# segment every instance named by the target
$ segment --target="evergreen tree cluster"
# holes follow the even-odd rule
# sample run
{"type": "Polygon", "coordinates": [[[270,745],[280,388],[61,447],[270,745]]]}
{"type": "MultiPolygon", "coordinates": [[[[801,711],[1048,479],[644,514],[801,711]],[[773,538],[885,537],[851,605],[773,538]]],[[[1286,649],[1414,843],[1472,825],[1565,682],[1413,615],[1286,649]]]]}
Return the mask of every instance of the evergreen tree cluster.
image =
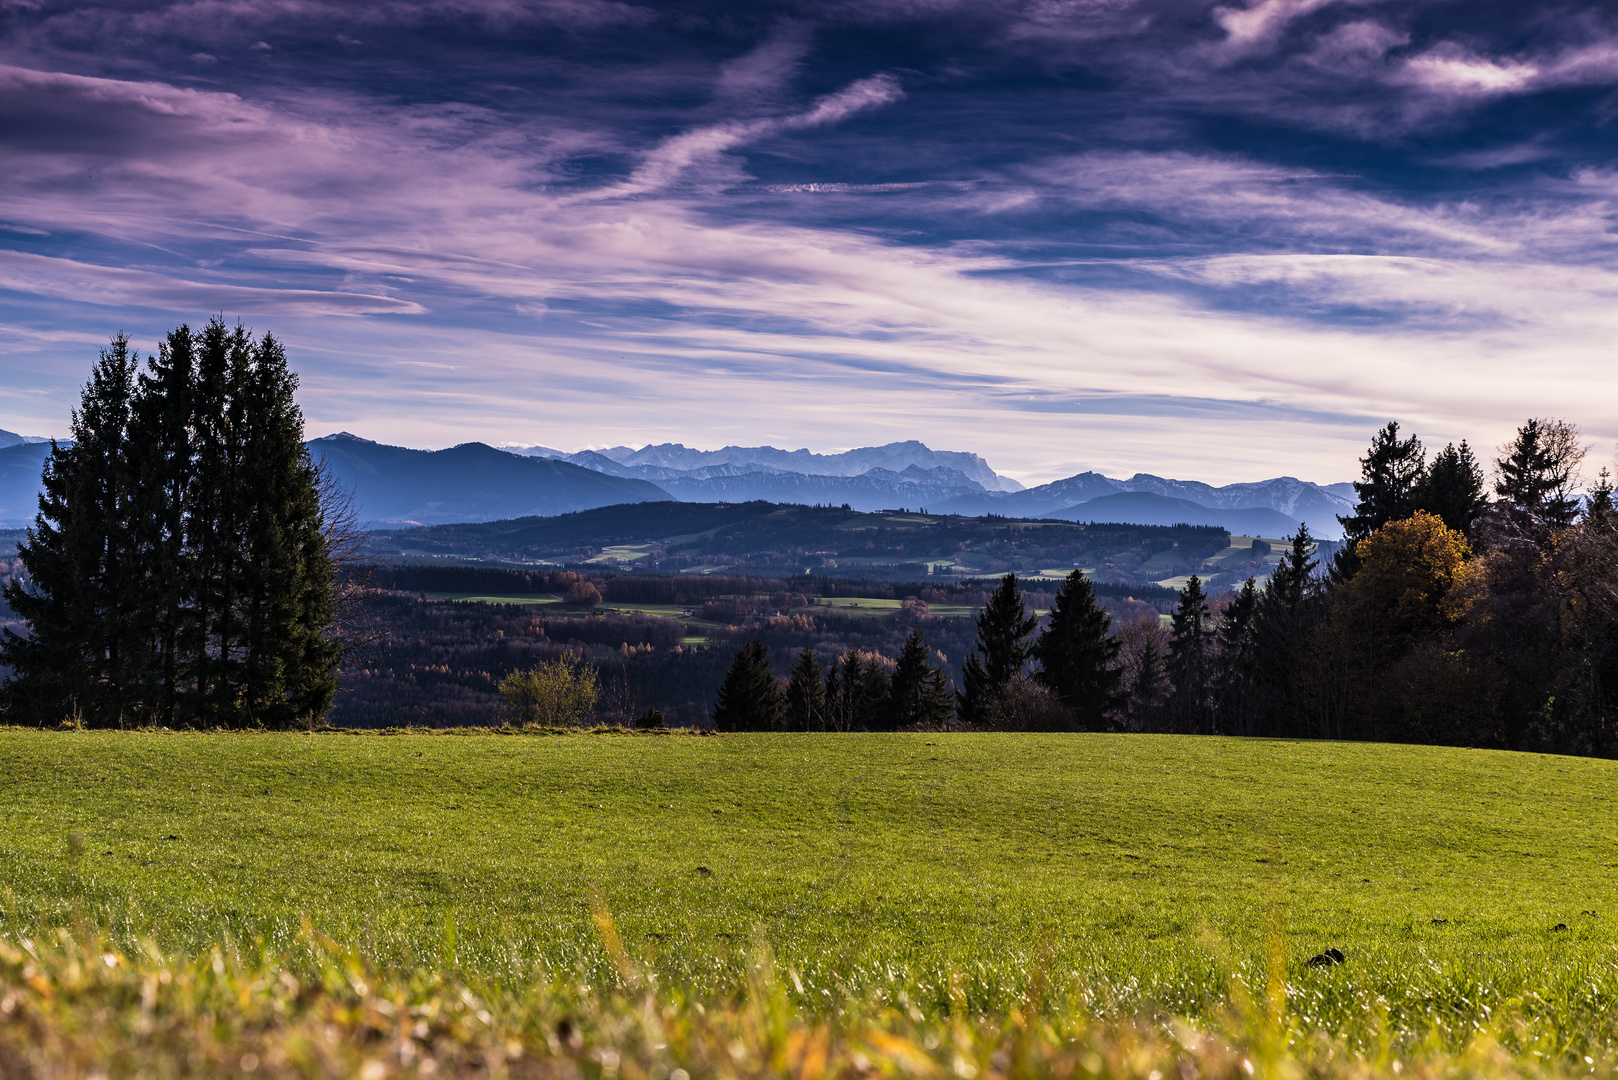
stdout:
{"type": "Polygon", "coordinates": [[[853,649],[843,653],[824,671],[811,649],[803,648],[784,684],[771,674],[767,647],[760,640],[749,641],[737,653],[721,687],[713,717],[716,728],[722,731],[863,731],[944,726],[954,714],[954,704],[946,675],[933,662],[919,629],[912,629],[895,662],[887,662],[878,654],[853,649]]]}
{"type": "Polygon", "coordinates": [[[329,709],[336,689],[335,578],[315,470],[303,445],[302,416],[292,397],[297,384],[278,341],[212,320],[197,333],[182,325],[143,364],[125,336],[116,337],[100,356],[71,421],[72,441],[54,444],[45,466],[39,514],[18,554],[31,580],[7,587],[5,601],[30,626],[27,636],[6,632],[0,658],[14,672],[4,687],[5,716],[12,723],[43,724],[74,720],[93,726],[167,725],[281,728],[314,721],[329,709]]]}
{"type": "Polygon", "coordinates": [[[1467,443],[1447,446],[1428,460],[1418,440],[1391,423],[1378,431],[1364,460],[1355,513],[1342,520],[1351,542],[1329,566],[1320,565],[1308,527],[1299,527],[1270,575],[1214,597],[1194,575],[1185,585],[1168,627],[1154,619],[1114,626],[1082,572],[1064,580],[1041,627],[1009,573],[977,614],[975,646],[963,664],[952,718],[944,698],[944,674],[928,666],[918,630],[889,676],[883,659],[853,651],[824,675],[806,650],[782,691],[770,675],[762,645],[745,654],[753,668],[744,681],[734,666],[727,687],[751,686],[782,701],[769,724],[796,730],[852,730],[944,723],[987,730],[1112,730],[1428,742],[1601,754],[1618,751],[1618,519],[1608,470],[1580,497],[1579,468],[1584,453],[1576,428],[1562,421],[1535,419],[1524,424],[1495,460],[1492,486],[1467,443]]]}

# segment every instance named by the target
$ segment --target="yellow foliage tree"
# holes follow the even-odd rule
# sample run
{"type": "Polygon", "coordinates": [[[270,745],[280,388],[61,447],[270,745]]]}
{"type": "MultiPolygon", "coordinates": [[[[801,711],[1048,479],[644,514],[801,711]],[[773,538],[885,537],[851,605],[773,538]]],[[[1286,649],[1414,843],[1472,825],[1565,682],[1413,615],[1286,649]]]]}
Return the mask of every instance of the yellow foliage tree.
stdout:
{"type": "Polygon", "coordinates": [[[580,654],[570,651],[555,660],[544,661],[529,669],[511,672],[496,686],[501,698],[501,712],[506,722],[521,726],[561,727],[579,725],[594,715],[599,695],[598,670],[593,666],[584,662],[580,654]]]}
{"type": "Polygon", "coordinates": [[[1457,586],[1463,584],[1469,572],[1470,548],[1463,534],[1447,527],[1441,519],[1421,510],[1410,517],[1385,524],[1354,546],[1361,568],[1346,585],[1350,605],[1374,627],[1381,653],[1403,654],[1412,644],[1439,636],[1452,627],[1460,613],[1453,601],[1457,586]]]}

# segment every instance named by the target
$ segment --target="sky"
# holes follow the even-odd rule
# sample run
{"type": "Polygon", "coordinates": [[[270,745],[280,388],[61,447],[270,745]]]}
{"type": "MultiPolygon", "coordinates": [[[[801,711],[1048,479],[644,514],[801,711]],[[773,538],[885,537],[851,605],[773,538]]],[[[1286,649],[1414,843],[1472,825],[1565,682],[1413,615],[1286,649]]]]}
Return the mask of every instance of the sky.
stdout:
{"type": "Polygon", "coordinates": [[[837,450],[904,439],[983,454],[998,471],[1032,484],[1090,469],[1229,483],[1287,474],[1324,483],[1354,478],[1373,429],[1392,418],[1434,447],[1464,438],[1488,452],[1530,414],[1575,420],[1601,460],[1618,437],[1618,5],[1577,0],[936,0],[643,4],[625,0],[194,0],[170,3],[0,0],[0,429],[59,436],[100,347],[120,329],[148,352],[168,329],[221,314],[286,343],[311,437],[340,429],[401,446],[438,447],[472,440],[578,448],[669,441],[837,450]]]}

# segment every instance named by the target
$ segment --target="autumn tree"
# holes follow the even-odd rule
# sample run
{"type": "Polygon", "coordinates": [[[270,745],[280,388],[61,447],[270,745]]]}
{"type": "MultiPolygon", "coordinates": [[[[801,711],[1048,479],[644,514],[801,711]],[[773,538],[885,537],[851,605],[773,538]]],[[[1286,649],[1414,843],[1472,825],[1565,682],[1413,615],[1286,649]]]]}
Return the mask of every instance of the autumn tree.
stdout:
{"type": "Polygon", "coordinates": [[[500,699],[503,720],[515,726],[563,727],[580,725],[593,718],[600,695],[599,674],[595,666],[585,662],[578,652],[570,650],[558,658],[540,663],[530,668],[510,672],[496,687],[500,699]]]}

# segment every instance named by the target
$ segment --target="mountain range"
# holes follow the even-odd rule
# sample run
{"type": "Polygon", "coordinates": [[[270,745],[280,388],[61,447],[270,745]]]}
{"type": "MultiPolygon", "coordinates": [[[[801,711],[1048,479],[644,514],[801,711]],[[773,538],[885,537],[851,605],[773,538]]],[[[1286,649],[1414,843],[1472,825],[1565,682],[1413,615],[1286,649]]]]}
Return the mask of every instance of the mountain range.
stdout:
{"type": "Polygon", "coordinates": [[[46,444],[50,442],[48,438],[33,436],[23,436],[0,428],[0,449],[8,448],[13,446],[27,444],[46,444]]]}
{"type": "MultiPolygon", "coordinates": [[[[850,505],[855,510],[927,509],[933,513],[1142,524],[1199,524],[1220,526],[1238,535],[1285,536],[1304,521],[1319,538],[1341,537],[1337,516],[1351,512],[1355,498],[1350,484],[1319,485],[1289,477],[1217,487],[1143,473],[1119,480],[1088,471],[1030,489],[996,473],[978,454],[935,451],[914,440],[826,455],[764,447],[730,447],[708,452],[670,443],[565,453],[538,446],[497,448],[475,441],[435,452],[388,446],[344,432],[309,441],[309,450],[354,497],[357,516],[366,527],[490,521],[529,516],[548,516],[610,505],[660,501],[850,505]]],[[[47,443],[0,432],[0,527],[18,527],[32,520],[47,443]]]]}

